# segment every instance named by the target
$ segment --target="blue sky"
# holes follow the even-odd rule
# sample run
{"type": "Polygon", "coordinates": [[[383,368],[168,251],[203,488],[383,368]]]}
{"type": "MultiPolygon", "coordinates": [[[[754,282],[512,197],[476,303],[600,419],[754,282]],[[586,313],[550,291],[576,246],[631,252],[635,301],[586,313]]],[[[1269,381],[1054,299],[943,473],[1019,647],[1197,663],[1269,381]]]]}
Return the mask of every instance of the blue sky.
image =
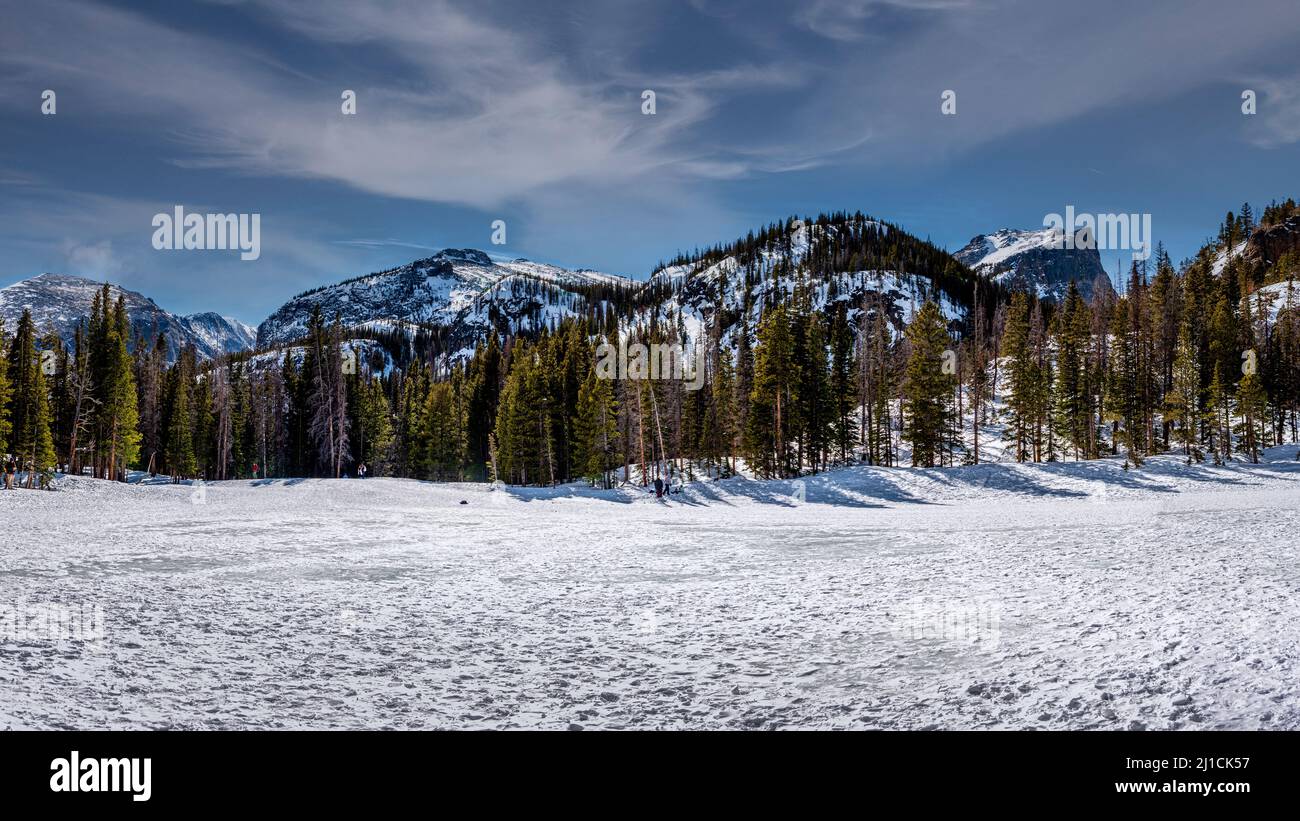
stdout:
{"type": "Polygon", "coordinates": [[[1293,2],[1051,2],[928,0],[577,2],[275,0],[109,3],[0,1],[0,287],[47,270],[117,281],[180,313],[214,310],[257,324],[288,297],[308,288],[460,246],[640,277],[679,249],[725,241],[785,215],[861,209],[956,250],[974,235],[1007,226],[1034,228],[1051,212],[1150,212],[1155,234],[1178,259],[1193,253],[1230,208],[1300,195],[1300,12],[1293,2]],[[179,204],[189,211],[262,214],[261,258],[250,262],[228,251],[155,251],[151,219],[179,204]],[[506,220],[507,245],[491,246],[491,222],[506,220]],[[940,94],[956,91],[957,115],[941,115],[940,94]],[[340,112],[343,89],[358,93],[355,116],[340,112]],[[1242,115],[1242,90],[1255,90],[1258,114],[1242,115]],[[45,88],[57,93],[57,114],[40,113],[45,88]],[[656,114],[640,111],[644,89],[657,92],[656,114]]]}

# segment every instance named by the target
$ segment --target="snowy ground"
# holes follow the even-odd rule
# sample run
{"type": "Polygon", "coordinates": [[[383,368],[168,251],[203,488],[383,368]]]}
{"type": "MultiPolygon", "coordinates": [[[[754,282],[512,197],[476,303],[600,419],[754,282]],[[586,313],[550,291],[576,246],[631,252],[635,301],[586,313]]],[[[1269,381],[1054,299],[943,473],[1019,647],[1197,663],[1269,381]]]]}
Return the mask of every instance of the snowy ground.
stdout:
{"type": "Polygon", "coordinates": [[[61,493],[0,493],[0,728],[1054,728],[1300,728],[1300,621],[1297,617],[1300,471],[1293,446],[1271,450],[1269,465],[1189,466],[1165,456],[1127,473],[1114,461],[1043,466],[993,465],[934,471],[858,468],[791,483],[736,480],[699,485],[665,503],[630,492],[521,491],[391,480],[230,482],[194,488],[64,480],[61,493]]]}

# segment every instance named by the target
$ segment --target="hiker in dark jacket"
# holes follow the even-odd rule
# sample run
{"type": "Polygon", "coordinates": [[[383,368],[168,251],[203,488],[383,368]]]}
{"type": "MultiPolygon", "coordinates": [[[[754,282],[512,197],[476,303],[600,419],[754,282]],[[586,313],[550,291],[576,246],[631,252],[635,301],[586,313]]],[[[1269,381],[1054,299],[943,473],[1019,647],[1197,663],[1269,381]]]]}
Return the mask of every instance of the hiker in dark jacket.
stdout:
{"type": "Polygon", "coordinates": [[[663,494],[664,487],[664,483],[662,479],[657,477],[654,481],[654,485],[657,498],[662,498],[663,494]]]}

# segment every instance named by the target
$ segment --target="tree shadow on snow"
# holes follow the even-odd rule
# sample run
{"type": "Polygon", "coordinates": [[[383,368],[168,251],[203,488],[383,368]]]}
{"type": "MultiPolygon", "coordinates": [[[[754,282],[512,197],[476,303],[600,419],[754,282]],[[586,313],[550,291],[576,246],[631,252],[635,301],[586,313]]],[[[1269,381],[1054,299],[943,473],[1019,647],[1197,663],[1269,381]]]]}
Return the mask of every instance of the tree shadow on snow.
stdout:
{"type": "MultiPolygon", "coordinates": [[[[880,508],[883,504],[863,498],[863,494],[855,494],[827,473],[793,480],[761,481],[738,477],[689,485],[684,495],[700,496],[704,501],[732,505],[738,497],[758,503],[794,508],[807,504],[823,504],[843,507],[866,508],[880,508]]],[[[896,488],[890,488],[896,492],[892,501],[920,501],[896,488]]],[[[681,497],[674,494],[673,500],[681,497]]]]}
{"type": "Polygon", "coordinates": [[[925,476],[938,485],[955,488],[960,487],[982,490],[1004,491],[1019,495],[1036,497],[1085,498],[1091,495],[1088,491],[1062,487],[1045,483],[1027,470],[1019,470],[1010,465],[991,464],[942,471],[938,469],[926,471],[925,476]]]}
{"type": "Polygon", "coordinates": [[[574,484],[551,487],[527,487],[503,485],[492,489],[490,493],[502,493],[510,499],[526,503],[537,501],[552,501],[558,499],[590,499],[622,504],[629,504],[635,500],[618,489],[608,490],[586,487],[574,484]]]}

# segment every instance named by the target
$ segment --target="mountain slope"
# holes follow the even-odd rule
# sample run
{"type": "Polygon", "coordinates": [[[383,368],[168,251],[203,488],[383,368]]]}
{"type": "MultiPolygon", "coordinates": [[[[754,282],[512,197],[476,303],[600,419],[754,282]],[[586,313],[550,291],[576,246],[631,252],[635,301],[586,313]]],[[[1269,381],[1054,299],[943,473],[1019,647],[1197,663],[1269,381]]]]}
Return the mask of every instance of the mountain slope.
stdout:
{"type": "Polygon", "coordinates": [[[1013,290],[1027,290],[1057,301],[1063,300],[1071,281],[1077,282],[1080,293],[1090,300],[1098,287],[1114,292],[1097,249],[1070,249],[1051,247],[1060,241],[1060,235],[1050,228],[1023,230],[1004,228],[992,234],[976,236],[953,256],[966,265],[1013,290]]]}
{"type": "Polygon", "coordinates": [[[524,260],[495,261],[481,251],[448,249],[426,259],[308,291],[291,299],[258,327],[258,348],[289,345],[304,338],[312,312],[318,306],[326,322],[337,316],[353,338],[398,333],[398,337],[437,336],[436,352],[463,360],[491,330],[503,335],[532,333],[572,317],[593,317],[607,322],[615,310],[625,333],[631,326],[674,325],[690,342],[701,341],[721,308],[719,332],[726,344],[734,345],[743,323],[753,335],[766,306],[790,299],[801,282],[815,310],[828,310],[842,302],[855,329],[863,312],[881,311],[894,331],[899,331],[926,299],[936,299],[956,331],[964,320],[978,282],[969,269],[941,249],[890,224],[857,215],[838,214],[809,221],[794,219],[774,224],[740,240],[678,259],[654,271],[647,282],[580,269],[571,270],[524,260]]]}
{"type": "Polygon", "coordinates": [[[304,337],[313,308],[318,305],[327,322],[338,316],[345,328],[384,331],[408,324],[439,328],[445,336],[445,350],[465,354],[492,327],[503,333],[527,332],[586,311],[593,303],[595,291],[633,288],[636,284],[626,278],[587,270],[571,270],[521,259],[505,262],[495,261],[479,250],[447,249],[431,257],[388,270],[362,276],[300,294],[283,305],[259,326],[256,339],[260,347],[287,344],[304,337]]]}
{"type": "Polygon", "coordinates": [[[206,312],[181,317],[182,322],[196,341],[196,347],[227,353],[232,353],[252,349],[256,343],[256,328],[231,317],[226,317],[213,312],[206,312]]]}
{"type": "Polygon", "coordinates": [[[766,305],[790,299],[798,288],[807,292],[813,311],[829,312],[841,304],[851,325],[856,329],[865,310],[869,316],[879,309],[894,332],[899,332],[928,298],[937,301],[955,331],[965,319],[978,283],[971,272],[947,253],[893,225],[858,214],[823,215],[815,220],[792,219],[771,226],[734,243],[680,258],[654,272],[640,297],[642,321],[669,322],[679,317],[687,335],[699,340],[721,309],[720,333],[724,341],[733,344],[743,318],[752,335],[766,305]]]}
{"type": "MultiPolygon", "coordinates": [[[[122,294],[132,329],[131,346],[137,336],[151,341],[161,333],[168,340],[169,360],[174,362],[183,346],[192,344],[200,358],[205,359],[250,348],[254,339],[252,329],[243,323],[212,313],[203,313],[187,316],[173,314],[160,307],[151,299],[135,292],[112,285],[113,298],[122,294]]],[[[69,345],[79,323],[88,318],[95,293],[99,291],[103,283],[77,276],[45,273],[0,289],[0,316],[9,332],[14,328],[24,309],[30,310],[37,327],[43,333],[52,329],[69,345]]]]}
{"type": "Polygon", "coordinates": [[[1198,254],[1198,264],[1208,264],[1211,275],[1220,276],[1233,263],[1255,283],[1276,280],[1295,271],[1300,265],[1300,214],[1292,201],[1266,210],[1263,220],[1250,228],[1244,237],[1237,236],[1231,246],[1219,241],[1207,243],[1198,254]]]}

